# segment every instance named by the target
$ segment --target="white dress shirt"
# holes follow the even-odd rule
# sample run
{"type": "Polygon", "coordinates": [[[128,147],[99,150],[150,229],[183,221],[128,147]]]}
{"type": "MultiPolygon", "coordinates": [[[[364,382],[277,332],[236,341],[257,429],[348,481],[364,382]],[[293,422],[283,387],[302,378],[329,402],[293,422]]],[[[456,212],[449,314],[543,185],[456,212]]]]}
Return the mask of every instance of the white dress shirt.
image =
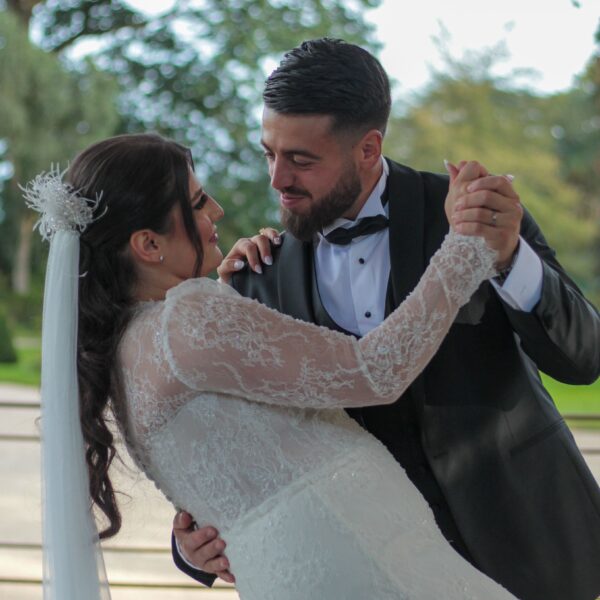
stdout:
{"type": "MultiPolygon", "coordinates": [[[[318,289],[323,306],[334,321],[347,331],[362,336],[381,323],[384,318],[387,289],[390,275],[389,227],[375,233],[355,238],[347,245],[330,244],[324,236],[338,227],[349,228],[357,222],[340,217],[315,238],[315,264],[318,289]]],[[[541,298],[542,272],[541,260],[521,237],[518,254],[511,272],[502,286],[492,279],[492,284],[502,299],[513,309],[530,312],[541,298]]],[[[380,214],[388,216],[388,205],[382,206],[381,198],[386,186],[389,170],[387,162],[382,158],[383,170],[382,175],[355,220],[380,214]]]]}

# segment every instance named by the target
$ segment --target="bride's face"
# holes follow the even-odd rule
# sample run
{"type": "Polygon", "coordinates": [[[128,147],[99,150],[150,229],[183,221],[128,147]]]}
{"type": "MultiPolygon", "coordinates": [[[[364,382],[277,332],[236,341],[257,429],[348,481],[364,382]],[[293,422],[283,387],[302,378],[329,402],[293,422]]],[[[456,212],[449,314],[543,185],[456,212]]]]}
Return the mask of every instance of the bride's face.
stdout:
{"type": "MultiPolygon", "coordinates": [[[[190,194],[192,211],[196,228],[200,238],[203,251],[203,258],[200,273],[201,277],[207,275],[215,270],[223,260],[223,255],[218,245],[218,237],[216,223],[223,217],[224,211],[217,202],[205,192],[193,173],[190,173],[190,194]]],[[[165,254],[165,263],[168,259],[180,280],[191,278],[194,274],[194,267],[196,263],[196,252],[187,234],[180,209],[177,206],[174,210],[174,219],[173,228],[169,237],[169,247],[165,254]]]]}

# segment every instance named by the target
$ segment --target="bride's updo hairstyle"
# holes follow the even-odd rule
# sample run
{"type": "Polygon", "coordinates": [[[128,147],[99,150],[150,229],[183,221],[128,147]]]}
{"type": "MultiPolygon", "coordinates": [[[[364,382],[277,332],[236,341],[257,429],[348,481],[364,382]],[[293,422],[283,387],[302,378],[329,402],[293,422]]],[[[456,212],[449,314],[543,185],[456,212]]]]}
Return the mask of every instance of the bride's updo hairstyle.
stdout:
{"type": "Polygon", "coordinates": [[[129,239],[136,230],[149,229],[159,234],[168,233],[173,225],[171,216],[174,206],[180,206],[186,232],[197,253],[195,276],[199,273],[202,257],[202,245],[194,223],[189,194],[189,175],[193,165],[189,149],[155,134],[116,136],[92,145],[77,156],[68,170],[68,181],[84,198],[101,198],[93,221],[80,237],[80,272],[77,365],[80,401],[80,415],[89,475],[91,499],[108,519],[108,525],[99,536],[105,538],[115,535],[121,527],[121,517],[108,471],[116,452],[112,433],[106,423],[107,410],[118,411],[120,393],[116,361],[118,344],[131,316],[137,279],[136,271],[129,249],[129,239]]]}

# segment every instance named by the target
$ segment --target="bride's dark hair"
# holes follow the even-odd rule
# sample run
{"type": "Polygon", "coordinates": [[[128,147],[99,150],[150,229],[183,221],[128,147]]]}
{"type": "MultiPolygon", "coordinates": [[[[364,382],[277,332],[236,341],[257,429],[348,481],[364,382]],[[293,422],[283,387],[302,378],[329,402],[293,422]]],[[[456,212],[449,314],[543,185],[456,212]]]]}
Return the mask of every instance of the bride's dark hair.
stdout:
{"type": "Polygon", "coordinates": [[[96,219],[81,236],[79,269],[80,273],[77,365],[80,405],[80,418],[86,451],[91,499],[108,520],[108,525],[99,536],[105,538],[115,535],[121,527],[121,517],[108,471],[116,452],[112,433],[107,424],[107,412],[119,411],[121,393],[116,359],[119,341],[131,317],[137,276],[128,246],[131,233],[146,228],[160,234],[169,232],[172,226],[171,212],[175,206],[180,206],[186,232],[197,253],[195,276],[199,271],[202,259],[202,245],[195,226],[190,202],[189,177],[193,165],[189,149],[155,134],[117,136],[92,145],[77,156],[68,170],[68,181],[82,196],[93,199],[101,198],[95,214],[96,219]]]}

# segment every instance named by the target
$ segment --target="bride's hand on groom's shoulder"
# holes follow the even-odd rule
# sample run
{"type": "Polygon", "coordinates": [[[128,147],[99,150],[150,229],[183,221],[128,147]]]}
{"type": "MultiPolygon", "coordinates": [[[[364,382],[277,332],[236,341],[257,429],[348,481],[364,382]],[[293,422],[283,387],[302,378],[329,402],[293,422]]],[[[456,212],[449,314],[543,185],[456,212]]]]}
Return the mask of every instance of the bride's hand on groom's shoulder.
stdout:
{"type": "Polygon", "coordinates": [[[250,238],[242,238],[237,241],[217,269],[220,280],[225,283],[229,283],[232,274],[242,269],[247,262],[250,268],[255,272],[261,274],[262,272],[262,264],[269,266],[273,264],[271,245],[281,245],[281,238],[279,232],[273,228],[267,227],[261,229],[258,234],[250,238]]]}
{"type": "Polygon", "coordinates": [[[224,553],[227,544],[219,536],[216,528],[209,526],[196,529],[194,521],[189,513],[181,511],[176,514],[173,523],[173,531],[179,551],[183,559],[190,565],[206,573],[214,574],[229,583],[235,583],[235,576],[229,571],[230,565],[224,553]]]}

